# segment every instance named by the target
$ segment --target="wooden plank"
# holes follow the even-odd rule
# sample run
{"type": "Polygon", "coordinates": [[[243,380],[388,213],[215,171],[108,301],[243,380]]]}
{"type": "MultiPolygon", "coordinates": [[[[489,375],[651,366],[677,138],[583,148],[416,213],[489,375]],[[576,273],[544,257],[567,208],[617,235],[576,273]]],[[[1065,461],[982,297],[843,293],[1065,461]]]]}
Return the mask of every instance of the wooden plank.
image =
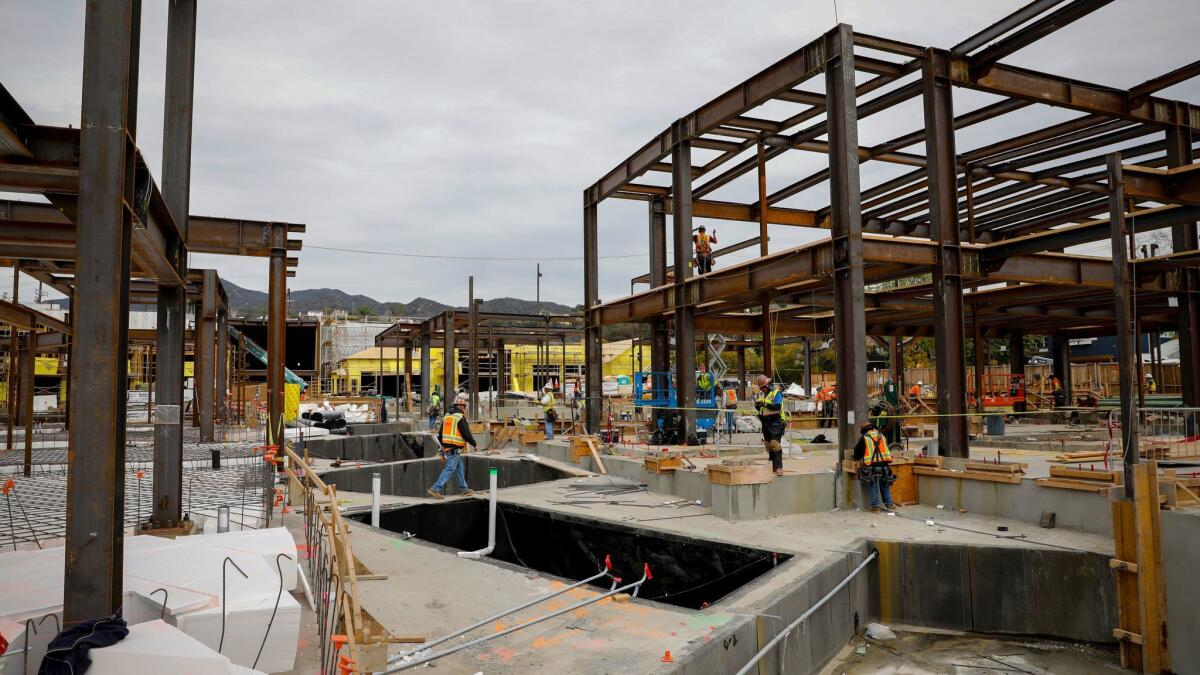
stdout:
{"type": "Polygon", "coordinates": [[[1137,645],[1142,645],[1142,636],[1131,632],[1120,629],[1113,629],[1113,637],[1122,643],[1128,642],[1137,645]]]}
{"type": "MultiPolygon", "coordinates": [[[[1138,598],[1137,575],[1117,569],[1117,588],[1118,628],[1123,634],[1136,635],[1140,628],[1140,618],[1138,614],[1138,598]]],[[[1112,509],[1115,557],[1124,561],[1136,560],[1136,538],[1133,514],[1133,502],[1126,500],[1116,500],[1111,503],[1112,509]]],[[[1142,670],[1142,653],[1139,636],[1137,641],[1122,640],[1120,644],[1121,667],[1138,671],[1142,670]]],[[[1114,630],[1114,637],[1119,637],[1114,630]]]]}
{"type": "Polygon", "coordinates": [[[1044,487],[1070,489],[1100,493],[1107,493],[1112,486],[1107,484],[1099,483],[1092,481],[1049,478],[1044,478],[1040,479],[1035,479],[1038,485],[1044,487]]]}
{"type": "Polygon", "coordinates": [[[1114,485],[1123,485],[1123,473],[1115,470],[1073,468],[1060,466],[1051,466],[1049,472],[1051,478],[1063,478],[1101,481],[1114,485]]]}
{"type": "Polygon", "coordinates": [[[644,458],[644,466],[645,470],[657,474],[673,472],[683,466],[683,461],[682,457],[676,456],[664,456],[662,457],[648,457],[644,458]]]}
{"type": "Polygon", "coordinates": [[[774,473],[769,465],[739,465],[733,466],[721,464],[710,464],[708,468],[708,476],[710,483],[725,485],[746,485],[772,483],[774,479],[774,473]]]}
{"type": "Polygon", "coordinates": [[[585,437],[585,441],[588,449],[589,449],[591,456],[596,464],[599,471],[602,475],[607,475],[607,470],[600,457],[594,443],[593,439],[589,437],[585,437]]]}
{"type": "Polygon", "coordinates": [[[1022,473],[1028,468],[1028,464],[1003,462],[999,463],[977,462],[972,462],[968,461],[963,464],[964,470],[977,471],[987,471],[999,473],[1015,474],[1022,473]]]}
{"type": "Polygon", "coordinates": [[[1165,591],[1163,579],[1159,527],[1159,500],[1156,462],[1150,461],[1134,465],[1134,506],[1136,530],[1137,562],[1140,568],[1137,576],[1139,609],[1143,652],[1143,671],[1154,673],[1170,671],[1169,656],[1167,652],[1165,616],[1165,591]]]}
{"type": "Polygon", "coordinates": [[[1022,480],[1021,476],[993,472],[971,471],[957,471],[946,469],[939,469],[918,465],[913,467],[913,472],[918,475],[927,475],[951,478],[965,479],[1014,484],[1019,484],[1022,480]]]}

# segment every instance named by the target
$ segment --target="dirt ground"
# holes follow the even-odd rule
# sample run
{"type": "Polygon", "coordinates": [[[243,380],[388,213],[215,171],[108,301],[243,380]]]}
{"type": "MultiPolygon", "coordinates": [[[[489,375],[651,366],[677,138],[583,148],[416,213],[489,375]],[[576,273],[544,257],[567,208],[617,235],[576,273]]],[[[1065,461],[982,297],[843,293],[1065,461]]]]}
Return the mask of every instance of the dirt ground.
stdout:
{"type": "Polygon", "coordinates": [[[885,641],[878,641],[863,637],[856,638],[822,671],[822,675],[922,675],[929,674],[986,675],[997,673],[1044,675],[1085,675],[1130,672],[1121,668],[1116,647],[1057,641],[1048,641],[906,628],[902,630],[893,626],[897,638],[885,641]]]}

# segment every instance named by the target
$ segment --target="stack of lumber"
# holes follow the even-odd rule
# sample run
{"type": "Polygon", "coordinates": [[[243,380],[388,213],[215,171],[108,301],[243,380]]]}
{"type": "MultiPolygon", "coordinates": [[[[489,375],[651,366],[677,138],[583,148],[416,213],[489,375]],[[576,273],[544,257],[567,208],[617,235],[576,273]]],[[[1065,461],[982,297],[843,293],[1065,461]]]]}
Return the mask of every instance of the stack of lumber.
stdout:
{"type": "Polygon", "coordinates": [[[745,485],[771,483],[774,479],[774,474],[770,464],[762,463],[747,459],[737,460],[725,460],[719,464],[710,464],[707,468],[707,472],[710,483],[724,485],[745,485]]]}
{"type": "Polygon", "coordinates": [[[1094,451],[1084,451],[1065,453],[1061,453],[1052,458],[1051,462],[1068,464],[1101,462],[1105,461],[1106,451],[1102,449],[1094,451]]]}
{"type": "Polygon", "coordinates": [[[1077,468],[1058,466],[1050,466],[1050,478],[1041,478],[1036,481],[1040,486],[1047,487],[1080,490],[1106,494],[1111,487],[1123,485],[1123,475],[1120,471],[1113,469],[1099,469],[1077,468]]]}
{"type": "Polygon", "coordinates": [[[937,466],[931,466],[925,463],[932,458],[916,458],[913,474],[1016,484],[1020,483],[1028,465],[1023,463],[966,461],[960,470],[943,468],[939,462],[937,466]]]}

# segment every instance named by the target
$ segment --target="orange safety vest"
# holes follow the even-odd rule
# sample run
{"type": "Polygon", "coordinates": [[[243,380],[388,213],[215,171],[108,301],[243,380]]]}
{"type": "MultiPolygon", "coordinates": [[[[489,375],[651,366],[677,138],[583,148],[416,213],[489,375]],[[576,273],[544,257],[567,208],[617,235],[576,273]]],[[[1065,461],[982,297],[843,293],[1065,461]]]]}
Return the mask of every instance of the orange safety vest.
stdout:
{"type": "Polygon", "coordinates": [[[864,459],[865,463],[869,465],[878,464],[887,464],[892,462],[892,458],[889,451],[886,440],[877,430],[872,429],[864,436],[867,438],[869,451],[864,459]]]}
{"type": "Polygon", "coordinates": [[[463,414],[455,412],[447,415],[443,417],[441,433],[443,445],[459,447],[465,447],[466,442],[459,431],[459,421],[464,418],[463,414]]]}
{"type": "Polygon", "coordinates": [[[696,253],[707,254],[711,253],[710,236],[706,233],[697,233],[696,238],[696,253]]]}
{"type": "Polygon", "coordinates": [[[736,405],[737,401],[737,395],[736,391],[732,388],[727,388],[725,391],[725,402],[727,406],[731,406],[736,405]]]}
{"type": "Polygon", "coordinates": [[[921,393],[920,385],[913,385],[909,388],[908,393],[910,397],[920,397],[921,393]]]}

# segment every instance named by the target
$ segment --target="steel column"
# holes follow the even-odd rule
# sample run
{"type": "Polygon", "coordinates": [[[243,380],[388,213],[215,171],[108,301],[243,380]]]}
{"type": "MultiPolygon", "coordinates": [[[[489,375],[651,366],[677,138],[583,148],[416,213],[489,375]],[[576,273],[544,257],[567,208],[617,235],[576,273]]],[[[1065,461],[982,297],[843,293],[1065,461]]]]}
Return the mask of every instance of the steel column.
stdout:
{"type": "Polygon", "coordinates": [[[977,311],[973,310],[972,314],[973,322],[973,357],[974,365],[973,374],[975,393],[975,409],[977,413],[982,413],[984,409],[983,399],[985,382],[986,362],[985,340],[983,336],[977,311]]]}
{"type": "Polygon", "coordinates": [[[957,175],[953,121],[952,88],[950,80],[949,53],[943,50],[929,49],[922,68],[926,147],[930,194],[929,211],[931,239],[938,243],[937,259],[932,272],[938,406],[938,453],[944,456],[969,457],[966,411],[963,309],[962,304],[962,263],[957,196],[957,175]]]}
{"type": "MultiPolygon", "coordinates": [[[[1133,500],[1133,467],[1139,460],[1137,397],[1138,386],[1135,363],[1140,358],[1140,345],[1138,344],[1132,302],[1132,287],[1129,261],[1131,256],[1130,243],[1131,237],[1125,216],[1124,184],[1120,153],[1112,153],[1107,156],[1112,253],[1114,302],[1118,355],[1120,413],[1125,497],[1133,500]]],[[[1062,339],[1061,343],[1066,344],[1069,355],[1069,341],[1062,339]]],[[[1056,337],[1056,355],[1059,341],[1056,337]]]]}
{"type": "Polygon", "coordinates": [[[216,335],[215,366],[214,407],[213,406],[215,420],[222,423],[227,421],[228,363],[228,353],[229,347],[227,317],[227,309],[222,307],[218,311],[215,325],[216,335]]]}
{"type": "MultiPolygon", "coordinates": [[[[664,200],[660,197],[655,197],[649,201],[649,239],[650,261],[649,284],[652,288],[659,288],[667,283],[666,269],[667,265],[667,237],[665,213],[666,209],[664,200]]],[[[664,392],[669,385],[668,372],[670,368],[670,342],[667,321],[660,316],[656,316],[649,322],[651,335],[650,348],[650,370],[654,373],[652,385],[653,389],[664,392]]],[[[661,417],[664,411],[655,411],[655,417],[661,417]]]]}
{"type": "MultiPolygon", "coordinates": [[[[187,296],[185,285],[159,285],[156,307],[156,374],[153,398],[156,408],[162,412],[154,422],[153,500],[150,525],[157,528],[176,527],[182,517],[182,428],[184,396],[184,366],[187,296]]],[[[162,175],[162,194],[186,242],[188,234],[194,67],[197,1],[193,0],[171,0],[168,12],[162,175]]],[[[184,254],[179,261],[180,276],[187,276],[187,260],[184,254]]]]}
{"type": "Polygon", "coordinates": [[[813,394],[812,387],[811,342],[809,336],[802,336],[802,356],[803,360],[802,369],[802,386],[805,391],[805,395],[811,398],[813,394]]]}
{"type": "Polygon", "coordinates": [[[507,360],[504,340],[498,340],[495,344],[495,357],[497,372],[497,381],[496,406],[498,407],[504,402],[504,395],[507,390],[506,364],[507,360]]]}
{"type": "MultiPolygon", "coordinates": [[[[768,218],[768,203],[766,168],[767,159],[764,144],[760,136],[756,146],[758,198],[759,244],[760,256],[764,257],[769,254],[768,218]]],[[[764,373],[769,377],[774,377],[773,347],[774,333],[772,322],[770,300],[761,302],[761,348],[763,368],[764,373]]]]}
{"type": "MultiPolygon", "coordinates": [[[[404,364],[403,389],[401,389],[399,379],[399,363],[397,363],[397,397],[403,392],[405,403],[405,410],[410,413],[413,411],[412,400],[412,366],[413,362],[411,341],[405,341],[403,348],[403,360],[404,364]]],[[[399,405],[397,405],[397,417],[399,413],[399,405]]]]}
{"type": "MultiPolygon", "coordinates": [[[[1060,333],[1054,335],[1052,339],[1052,372],[1060,380],[1068,406],[1073,399],[1072,392],[1072,381],[1070,347],[1070,341],[1066,335],[1060,333]]],[[[1137,364],[1133,370],[1138,370],[1137,364]]]]}
{"type": "Polygon", "coordinates": [[[136,129],[137,82],[141,0],[88,1],[85,12],[84,60],[79,159],[80,193],[77,201],[76,278],[72,307],[74,333],[87,339],[73,341],[70,363],[70,395],[88,404],[71,406],[69,445],[73,460],[69,464],[67,489],[63,626],[110,616],[122,607],[123,567],[127,333],[132,209],[134,194],[132,147],[136,129]]]}
{"type": "Polygon", "coordinates": [[[217,275],[215,270],[207,269],[203,271],[200,309],[196,317],[194,346],[195,360],[195,376],[194,399],[198,417],[200,442],[212,442],[214,438],[214,394],[216,373],[215,366],[215,346],[217,314],[217,275]]]}
{"type": "MultiPolygon", "coordinates": [[[[1180,269],[1184,289],[1177,297],[1177,324],[1182,392],[1182,406],[1195,408],[1200,405],[1200,387],[1196,384],[1200,377],[1200,270],[1194,267],[1180,269]]],[[[1193,139],[1190,127],[1179,125],[1167,128],[1167,161],[1170,168],[1191,164],[1193,139]]],[[[1197,225],[1195,221],[1172,227],[1172,252],[1178,253],[1200,249],[1197,233],[1197,225]]],[[[1195,416],[1188,416],[1186,435],[1193,435],[1197,432],[1195,416]]]]}
{"type": "Polygon", "coordinates": [[[583,229],[584,257],[584,307],[585,323],[584,344],[587,409],[586,422],[587,428],[593,431],[599,429],[602,416],[602,328],[594,308],[599,303],[598,260],[598,220],[597,205],[585,191],[584,196],[583,229]]]}
{"type": "Polygon", "coordinates": [[[469,419],[474,420],[479,419],[479,371],[478,352],[479,348],[478,319],[478,307],[474,295],[474,276],[469,276],[468,319],[469,323],[468,330],[468,335],[470,350],[468,354],[469,406],[469,419]]]}
{"type": "MultiPolygon", "coordinates": [[[[852,28],[844,23],[825,34],[827,122],[830,153],[830,211],[834,274],[834,338],[836,346],[836,369],[838,388],[838,432],[840,459],[849,459],[857,439],[858,424],[866,420],[866,345],[861,208],[855,75],[852,28]]],[[[835,465],[840,476],[841,461],[835,465]]]]}
{"type": "Polygon", "coordinates": [[[276,224],[271,226],[271,253],[269,265],[268,314],[268,399],[270,443],[282,445],[284,440],[285,379],[284,372],[286,360],[287,301],[286,294],[286,227],[276,224]]]}
{"type": "MultiPolygon", "coordinates": [[[[1010,334],[1009,339],[1009,367],[1010,375],[1020,375],[1024,380],[1026,358],[1024,344],[1024,333],[1018,331],[1010,334]]],[[[1028,408],[1024,401],[1014,403],[1014,410],[1018,412],[1023,412],[1028,408]]],[[[1023,386],[1028,396],[1028,383],[1024,381],[1023,386]]]]}
{"type": "MultiPolygon", "coordinates": [[[[16,325],[9,324],[10,340],[8,354],[8,361],[6,399],[7,416],[6,423],[6,448],[12,451],[14,438],[14,424],[17,412],[16,392],[18,388],[19,367],[18,363],[19,355],[18,334],[16,325]]],[[[19,266],[15,265],[12,267],[13,273],[12,300],[15,304],[19,302],[19,283],[20,275],[19,266]]]]}
{"type": "Polygon", "coordinates": [[[454,310],[447,310],[443,315],[444,324],[443,339],[443,354],[442,358],[443,366],[443,396],[444,402],[443,411],[447,413],[451,410],[456,393],[456,363],[455,353],[456,333],[454,323],[454,310]]]}
{"type": "Polygon", "coordinates": [[[672,172],[672,211],[674,246],[674,262],[676,310],[674,320],[675,350],[676,401],[678,408],[678,434],[680,443],[689,443],[695,435],[695,395],[696,391],[695,356],[696,351],[695,330],[695,306],[687,300],[685,283],[690,276],[693,253],[692,238],[692,200],[691,147],[688,138],[686,121],[680,120],[673,125],[672,172]]]}
{"type": "MultiPolygon", "coordinates": [[[[32,329],[28,334],[22,346],[20,372],[20,393],[21,415],[24,427],[24,443],[23,476],[30,476],[32,467],[33,434],[34,428],[34,396],[35,356],[34,349],[35,333],[32,329]]],[[[16,328],[9,326],[15,332],[16,328]]]]}
{"type": "Polygon", "coordinates": [[[746,348],[742,346],[737,347],[738,396],[740,400],[749,400],[749,394],[746,383],[747,377],[745,353],[746,355],[746,348]]]}
{"type": "Polygon", "coordinates": [[[897,391],[898,396],[902,399],[906,396],[906,386],[904,370],[905,366],[904,355],[904,338],[901,336],[893,336],[890,342],[889,367],[892,372],[892,379],[897,391]]]}
{"type": "Polygon", "coordinates": [[[420,386],[422,397],[423,409],[428,410],[430,403],[430,398],[433,384],[431,374],[431,361],[432,339],[430,333],[425,333],[421,335],[421,348],[420,361],[421,365],[420,386]]]}

